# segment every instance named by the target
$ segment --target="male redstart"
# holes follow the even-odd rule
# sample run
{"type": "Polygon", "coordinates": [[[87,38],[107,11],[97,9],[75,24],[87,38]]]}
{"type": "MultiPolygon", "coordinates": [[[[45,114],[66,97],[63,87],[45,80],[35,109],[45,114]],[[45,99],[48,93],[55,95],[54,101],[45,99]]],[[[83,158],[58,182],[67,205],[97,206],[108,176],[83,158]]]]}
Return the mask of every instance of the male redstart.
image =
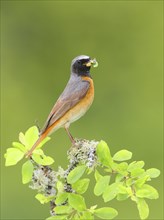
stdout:
{"type": "Polygon", "coordinates": [[[96,59],[92,59],[88,56],[84,55],[81,55],[75,58],[74,58],[71,64],[71,73],[70,78],[64,90],[57,100],[50,113],[46,121],[44,126],[40,132],[38,139],[32,147],[27,153],[26,156],[29,157],[37,146],[39,145],[42,140],[53,132],[62,127],[64,127],[72,143],[75,144],[75,141],[68,129],[71,123],[77,120],[84,115],[91,105],[93,101],[94,97],[94,86],[92,78],[90,74],[90,70],[91,66],[96,67],[98,66],[96,59]]]}

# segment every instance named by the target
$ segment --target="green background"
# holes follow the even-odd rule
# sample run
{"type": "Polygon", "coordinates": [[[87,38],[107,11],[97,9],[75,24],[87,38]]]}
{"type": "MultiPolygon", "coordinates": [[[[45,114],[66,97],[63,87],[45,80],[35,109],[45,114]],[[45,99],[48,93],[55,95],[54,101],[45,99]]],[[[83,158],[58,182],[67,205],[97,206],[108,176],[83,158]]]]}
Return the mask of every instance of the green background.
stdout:
{"type": "MultiPolygon", "coordinates": [[[[52,106],[62,91],[69,77],[71,60],[78,55],[85,54],[98,59],[99,67],[91,70],[95,85],[95,99],[91,108],[85,116],[71,126],[72,136],[99,140],[103,139],[109,144],[112,154],[124,148],[133,152],[133,160],[144,160],[147,168],[156,167],[162,171],[163,150],[162,145],[162,66],[163,59],[162,46],[163,37],[162,32],[163,1],[1,1],[1,25],[2,30],[1,37],[1,48],[2,54],[1,58],[2,108],[1,122],[2,128],[2,141],[1,145],[2,155],[1,169],[2,173],[1,186],[1,219],[43,219],[49,216],[49,205],[42,206],[34,197],[35,192],[21,183],[21,163],[15,167],[5,168],[3,154],[11,145],[12,141],[17,141],[19,132],[24,132],[35,123],[35,119],[42,126],[52,106]]],[[[66,152],[70,146],[70,142],[64,130],[60,129],[52,135],[52,139],[45,148],[45,152],[55,158],[55,166],[60,165],[66,167],[66,152]]],[[[113,201],[106,204],[117,209],[119,213],[116,219],[139,219],[135,203],[128,201],[121,202],[113,201]]],[[[149,219],[163,219],[162,211],[163,207],[162,175],[150,184],[158,189],[161,197],[157,200],[149,200],[150,210],[149,219]]],[[[102,198],[94,197],[92,191],[87,197],[87,204],[103,206],[102,198]]]]}

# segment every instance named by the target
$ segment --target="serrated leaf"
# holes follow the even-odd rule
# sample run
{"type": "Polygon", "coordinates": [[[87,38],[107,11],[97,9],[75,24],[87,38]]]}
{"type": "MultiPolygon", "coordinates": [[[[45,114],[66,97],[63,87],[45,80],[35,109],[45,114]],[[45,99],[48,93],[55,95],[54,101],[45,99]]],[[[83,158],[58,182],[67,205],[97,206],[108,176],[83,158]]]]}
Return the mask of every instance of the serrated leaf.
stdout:
{"type": "Polygon", "coordinates": [[[62,206],[56,206],[53,210],[56,212],[54,213],[58,215],[59,214],[69,214],[72,210],[73,209],[69,206],[64,205],[62,206]]]}
{"type": "Polygon", "coordinates": [[[96,151],[99,161],[103,164],[102,165],[109,167],[111,166],[112,160],[112,159],[108,145],[107,146],[106,142],[102,141],[101,140],[97,146],[96,151]]]}
{"type": "Polygon", "coordinates": [[[53,164],[54,163],[54,159],[50,157],[43,154],[44,155],[38,155],[40,154],[33,153],[32,158],[36,163],[44,166],[53,164]]]}
{"type": "Polygon", "coordinates": [[[90,180],[91,179],[86,178],[84,179],[83,179],[76,181],[73,185],[72,183],[72,187],[77,193],[81,194],[85,193],[88,188],[90,180]]]}
{"type": "Polygon", "coordinates": [[[16,148],[25,153],[26,151],[26,149],[23,144],[22,144],[18,142],[13,142],[12,145],[15,149],[16,148]]]}
{"type": "Polygon", "coordinates": [[[140,177],[143,173],[144,175],[145,170],[141,168],[135,168],[137,169],[133,169],[131,172],[131,177],[133,178],[140,177]]]}
{"type": "Polygon", "coordinates": [[[159,176],[160,174],[160,170],[159,170],[155,168],[151,168],[147,170],[146,171],[147,175],[151,176],[149,177],[151,178],[155,178],[159,176]]]}
{"type": "Polygon", "coordinates": [[[67,180],[68,183],[71,184],[75,183],[76,181],[80,179],[80,178],[84,173],[86,169],[86,166],[84,165],[80,165],[82,166],[78,166],[71,171],[68,175],[67,180]]]}
{"type": "Polygon", "coordinates": [[[48,203],[50,201],[55,197],[53,196],[47,196],[49,197],[42,195],[44,194],[39,193],[34,197],[42,204],[48,203]]]}
{"type": "Polygon", "coordinates": [[[96,196],[100,196],[106,189],[108,185],[110,180],[110,176],[103,176],[101,177],[100,177],[96,184],[94,188],[94,193],[96,196]]]}
{"type": "Polygon", "coordinates": [[[103,207],[105,208],[100,208],[95,210],[94,213],[96,216],[102,219],[112,219],[118,215],[118,213],[115,209],[108,207],[103,207]]]}
{"type": "Polygon", "coordinates": [[[132,161],[134,162],[130,163],[127,170],[130,171],[131,171],[138,168],[143,168],[145,164],[144,161],[132,161]]]}
{"type": "Polygon", "coordinates": [[[29,160],[25,162],[22,167],[22,180],[23,184],[25,184],[31,181],[33,174],[33,173],[34,168],[32,162],[29,160]]]}
{"type": "Polygon", "coordinates": [[[153,187],[147,184],[145,184],[141,187],[143,188],[138,189],[136,192],[136,196],[140,198],[156,199],[159,197],[157,190],[153,187]]]}
{"type": "Polygon", "coordinates": [[[5,162],[5,166],[11,166],[16,164],[24,157],[24,153],[18,149],[16,148],[8,148],[6,154],[4,155],[6,160],[5,162]]]}
{"type": "Polygon", "coordinates": [[[67,199],[68,197],[68,193],[64,192],[65,193],[59,193],[61,194],[57,195],[57,197],[55,201],[56,206],[57,205],[60,205],[64,203],[67,199]]]}
{"type": "Polygon", "coordinates": [[[120,183],[114,183],[110,185],[109,185],[104,192],[103,195],[104,202],[106,202],[110,201],[116,197],[116,196],[119,192],[119,188],[118,187],[120,183]]]}
{"type": "Polygon", "coordinates": [[[149,213],[149,208],[145,200],[143,199],[138,199],[137,202],[137,206],[139,213],[141,219],[146,219],[148,217],[149,213]]]}
{"type": "Polygon", "coordinates": [[[122,150],[118,151],[118,152],[114,154],[113,159],[113,160],[118,161],[125,161],[131,159],[132,155],[132,152],[131,152],[127,150],[122,150]]]}
{"type": "Polygon", "coordinates": [[[83,211],[87,210],[86,209],[86,206],[84,198],[80,195],[71,193],[72,194],[69,194],[68,198],[68,202],[71,207],[80,212],[83,211]]]}

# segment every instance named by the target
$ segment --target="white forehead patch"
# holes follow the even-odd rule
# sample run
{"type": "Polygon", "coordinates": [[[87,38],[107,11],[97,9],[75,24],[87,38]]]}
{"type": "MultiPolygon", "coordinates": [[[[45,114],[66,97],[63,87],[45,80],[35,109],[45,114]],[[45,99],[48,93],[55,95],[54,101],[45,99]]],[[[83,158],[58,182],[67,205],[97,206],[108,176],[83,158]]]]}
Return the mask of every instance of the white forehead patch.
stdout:
{"type": "Polygon", "coordinates": [[[72,60],[72,64],[77,60],[86,59],[90,59],[90,57],[86,55],[81,55],[79,56],[78,56],[72,60]]]}

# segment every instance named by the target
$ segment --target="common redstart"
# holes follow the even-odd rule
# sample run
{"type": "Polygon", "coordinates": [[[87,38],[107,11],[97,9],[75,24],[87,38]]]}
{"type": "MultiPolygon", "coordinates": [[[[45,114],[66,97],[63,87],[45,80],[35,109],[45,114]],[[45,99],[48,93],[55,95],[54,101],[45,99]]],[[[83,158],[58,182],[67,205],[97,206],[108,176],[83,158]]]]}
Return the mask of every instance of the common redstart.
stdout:
{"type": "Polygon", "coordinates": [[[90,70],[91,66],[96,67],[98,66],[96,59],[92,59],[88,56],[84,55],[80,55],[72,60],[71,67],[71,73],[70,78],[64,90],[57,100],[50,113],[46,121],[44,126],[40,132],[38,139],[32,147],[27,153],[26,156],[29,157],[37,146],[39,145],[42,140],[53,132],[57,130],[62,127],[64,127],[72,143],[75,144],[75,141],[68,129],[71,123],[77,120],[84,115],[91,105],[93,101],[94,97],[94,84],[92,78],[90,74],[90,70]]]}

